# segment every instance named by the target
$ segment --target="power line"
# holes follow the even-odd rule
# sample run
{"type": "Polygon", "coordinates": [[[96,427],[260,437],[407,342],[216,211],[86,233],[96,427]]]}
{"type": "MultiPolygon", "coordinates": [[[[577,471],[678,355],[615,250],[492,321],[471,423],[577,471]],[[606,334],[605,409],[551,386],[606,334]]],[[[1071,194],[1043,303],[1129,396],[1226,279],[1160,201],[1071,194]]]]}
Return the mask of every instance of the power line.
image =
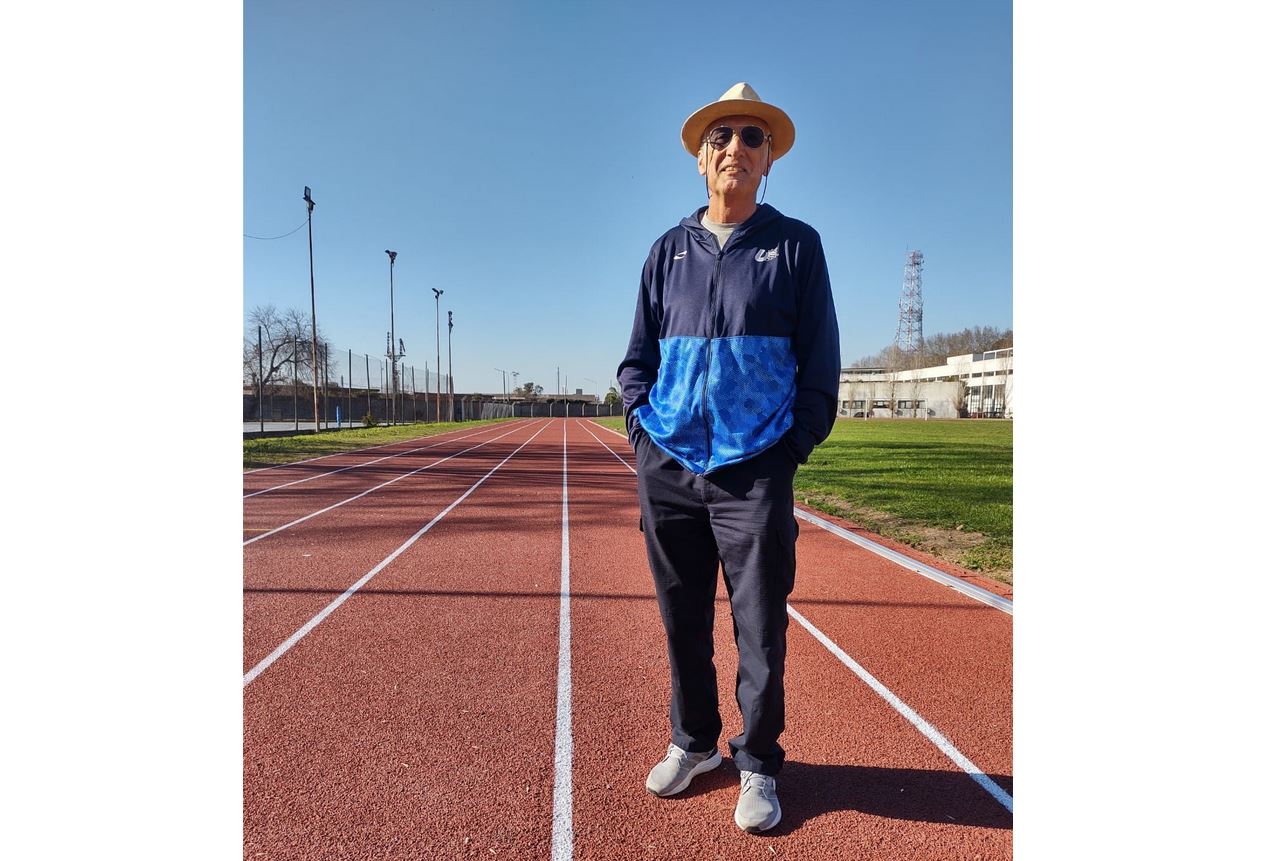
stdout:
{"type": "Polygon", "coordinates": [[[299,230],[306,225],[307,221],[303,221],[298,227],[293,230],[279,236],[271,237],[263,237],[244,234],[242,235],[246,238],[261,240],[272,240],[284,238],[291,235],[299,230]]]}

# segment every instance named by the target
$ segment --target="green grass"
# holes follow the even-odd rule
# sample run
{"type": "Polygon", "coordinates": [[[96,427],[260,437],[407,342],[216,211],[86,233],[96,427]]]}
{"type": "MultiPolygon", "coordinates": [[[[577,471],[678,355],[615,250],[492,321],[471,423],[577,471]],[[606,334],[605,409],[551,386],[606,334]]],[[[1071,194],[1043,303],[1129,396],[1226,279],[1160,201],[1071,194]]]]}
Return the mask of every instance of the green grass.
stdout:
{"type": "Polygon", "coordinates": [[[510,419],[485,420],[460,423],[413,423],[389,427],[353,428],[316,434],[303,431],[297,435],[243,440],[243,466],[245,470],[288,463],[393,442],[435,435],[466,428],[476,429],[482,426],[494,424],[510,419]]]}
{"type": "MultiPolygon", "coordinates": [[[[795,491],[799,499],[812,507],[852,520],[878,533],[1010,583],[1013,576],[1012,515],[1012,472],[1013,422],[990,420],[841,420],[796,474],[795,491]]],[[[624,432],[623,418],[597,420],[624,432]]]]}
{"type": "Polygon", "coordinates": [[[868,528],[1007,582],[1012,580],[1013,423],[1008,421],[954,420],[842,420],[796,474],[795,491],[813,506],[860,521],[868,528]]]}

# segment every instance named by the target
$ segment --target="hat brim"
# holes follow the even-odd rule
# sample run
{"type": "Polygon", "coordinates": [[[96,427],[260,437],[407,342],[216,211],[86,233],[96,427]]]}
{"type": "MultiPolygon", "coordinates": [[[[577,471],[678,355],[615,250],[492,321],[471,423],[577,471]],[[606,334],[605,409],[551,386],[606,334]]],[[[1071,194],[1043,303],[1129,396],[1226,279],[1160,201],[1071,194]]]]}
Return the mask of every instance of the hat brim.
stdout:
{"type": "Polygon", "coordinates": [[[716,120],[729,116],[754,116],[765,121],[771,130],[772,160],[777,160],[791,149],[795,140],[795,129],[793,123],[784,111],[770,104],[750,99],[733,99],[713,102],[696,111],[684,122],[681,133],[682,142],[687,152],[694,156],[698,155],[704,131],[716,120]]]}

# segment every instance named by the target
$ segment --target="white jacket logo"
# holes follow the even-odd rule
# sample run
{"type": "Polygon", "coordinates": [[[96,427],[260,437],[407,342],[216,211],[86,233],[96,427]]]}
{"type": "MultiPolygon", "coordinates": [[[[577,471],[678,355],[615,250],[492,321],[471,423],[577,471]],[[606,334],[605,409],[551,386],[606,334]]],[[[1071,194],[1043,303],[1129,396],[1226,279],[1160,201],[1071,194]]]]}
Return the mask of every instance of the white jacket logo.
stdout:
{"type": "Polygon", "coordinates": [[[770,250],[759,249],[754,257],[757,262],[765,262],[777,259],[778,255],[778,246],[770,250]]]}

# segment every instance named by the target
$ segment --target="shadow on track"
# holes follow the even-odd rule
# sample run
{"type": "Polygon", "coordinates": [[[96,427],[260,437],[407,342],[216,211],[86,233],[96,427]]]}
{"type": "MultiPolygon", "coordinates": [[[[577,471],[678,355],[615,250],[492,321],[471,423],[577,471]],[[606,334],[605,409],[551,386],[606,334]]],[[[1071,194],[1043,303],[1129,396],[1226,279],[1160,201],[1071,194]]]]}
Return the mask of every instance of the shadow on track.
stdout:
{"type": "MultiPolygon", "coordinates": [[[[842,810],[855,810],[869,815],[892,819],[1008,830],[1012,828],[1012,814],[991,797],[964,772],[846,765],[820,765],[788,760],[777,779],[783,814],[781,824],[758,837],[779,837],[796,831],[809,821],[827,813],[842,810]]],[[[739,784],[739,771],[724,757],[724,765],[696,779],[688,790],[670,800],[689,798],[713,792],[729,791],[739,784]]],[[[1008,793],[1012,791],[1012,778],[1000,775],[988,776],[1008,793]]]]}

